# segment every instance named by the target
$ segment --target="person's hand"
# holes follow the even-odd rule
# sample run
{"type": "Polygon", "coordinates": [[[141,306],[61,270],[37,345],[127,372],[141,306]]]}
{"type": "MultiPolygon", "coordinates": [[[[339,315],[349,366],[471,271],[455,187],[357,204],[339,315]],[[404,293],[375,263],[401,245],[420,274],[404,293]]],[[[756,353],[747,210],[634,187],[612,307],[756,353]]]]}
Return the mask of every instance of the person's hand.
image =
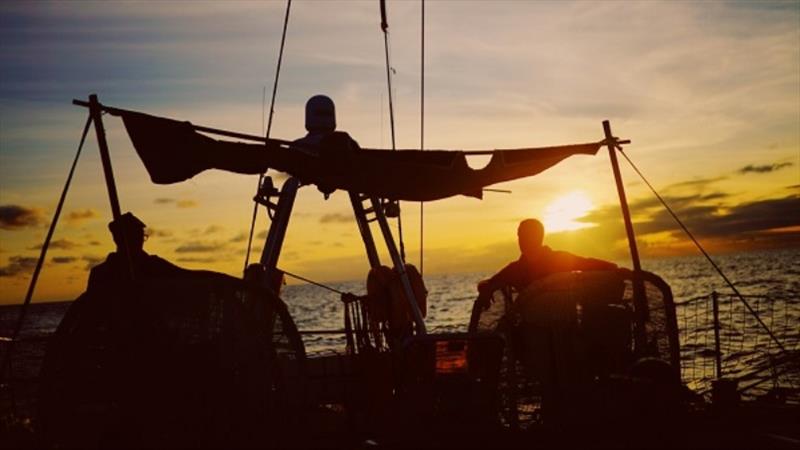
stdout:
{"type": "Polygon", "coordinates": [[[488,309],[493,301],[493,290],[490,284],[489,280],[483,280],[478,283],[477,287],[479,295],[476,301],[482,308],[484,310],[488,309]]]}

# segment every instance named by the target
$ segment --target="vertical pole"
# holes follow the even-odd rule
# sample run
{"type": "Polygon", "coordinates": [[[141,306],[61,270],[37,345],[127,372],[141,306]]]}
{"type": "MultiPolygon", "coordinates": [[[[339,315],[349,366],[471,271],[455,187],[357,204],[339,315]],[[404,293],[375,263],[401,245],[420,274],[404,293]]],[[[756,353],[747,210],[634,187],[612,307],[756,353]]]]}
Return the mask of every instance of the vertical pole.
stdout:
{"type": "Polygon", "coordinates": [[[113,218],[115,221],[121,216],[121,212],[108,147],[104,128],[102,120],[102,110],[96,94],[89,95],[89,104],[90,114],[95,126],[96,135],[106,182],[113,218]]]}
{"type": "Polygon", "coordinates": [[[376,217],[385,240],[389,253],[394,265],[395,269],[400,277],[411,310],[418,334],[423,335],[427,334],[425,323],[415,295],[410,283],[408,275],[405,269],[405,264],[400,255],[392,235],[391,229],[384,213],[380,200],[372,197],[371,202],[375,211],[376,217]]]}
{"type": "MultiPolygon", "coordinates": [[[[101,158],[113,219],[115,221],[121,217],[121,211],[107,142],[104,127],[102,120],[102,107],[96,94],[89,95],[89,105],[90,115],[95,127],[97,142],[101,158]]],[[[135,280],[136,276],[133,263],[129,250],[128,240],[126,235],[122,232],[122,236],[124,251],[128,268],[128,272],[131,281],[135,280]]]]}
{"type": "Polygon", "coordinates": [[[635,342],[637,352],[641,353],[644,349],[646,338],[645,324],[647,316],[647,304],[644,286],[641,276],[641,266],[629,209],[616,154],[616,149],[614,143],[609,121],[605,119],[602,124],[607,142],[611,163],[621,208],[633,266],[633,286],[634,302],[636,313],[636,325],[635,342]]]}
{"type": "Polygon", "coordinates": [[[715,353],[716,375],[717,380],[722,378],[721,352],[720,333],[719,310],[719,295],[717,291],[712,291],[711,298],[712,298],[713,318],[714,333],[715,353]]]}
{"type": "Polygon", "coordinates": [[[380,266],[380,260],[371,230],[370,230],[366,215],[360,195],[354,192],[350,192],[349,194],[355,217],[362,239],[364,243],[367,255],[371,268],[380,266]]]}

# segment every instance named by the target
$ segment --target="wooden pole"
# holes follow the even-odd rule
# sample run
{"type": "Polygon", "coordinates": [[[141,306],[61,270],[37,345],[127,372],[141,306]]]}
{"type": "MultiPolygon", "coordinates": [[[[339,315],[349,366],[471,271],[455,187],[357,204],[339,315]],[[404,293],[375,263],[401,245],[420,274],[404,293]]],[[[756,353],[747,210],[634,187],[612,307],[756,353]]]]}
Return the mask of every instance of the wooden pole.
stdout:
{"type": "Polygon", "coordinates": [[[638,353],[643,351],[647,341],[645,327],[648,307],[641,272],[641,265],[628,205],[615,148],[616,142],[611,131],[609,120],[603,120],[603,127],[612,167],[621,208],[633,266],[633,286],[634,304],[636,312],[636,321],[635,346],[638,353]]]}
{"type": "MultiPolygon", "coordinates": [[[[95,127],[97,142],[101,158],[112,213],[113,221],[117,220],[122,216],[113,171],[104,126],[102,120],[103,107],[100,103],[96,94],[89,95],[89,105],[90,115],[95,127]]],[[[128,273],[131,281],[136,280],[136,275],[132,259],[130,252],[130,248],[126,234],[122,232],[122,243],[124,247],[125,258],[128,268],[128,273]]]]}
{"type": "Polygon", "coordinates": [[[121,216],[121,212],[108,147],[104,128],[102,120],[102,107],[96,94],[89,95],[89,104],[90,114],[95,127],[97,142],[99,149],[109,197],[113,219],[116,220],[121,216]]]}

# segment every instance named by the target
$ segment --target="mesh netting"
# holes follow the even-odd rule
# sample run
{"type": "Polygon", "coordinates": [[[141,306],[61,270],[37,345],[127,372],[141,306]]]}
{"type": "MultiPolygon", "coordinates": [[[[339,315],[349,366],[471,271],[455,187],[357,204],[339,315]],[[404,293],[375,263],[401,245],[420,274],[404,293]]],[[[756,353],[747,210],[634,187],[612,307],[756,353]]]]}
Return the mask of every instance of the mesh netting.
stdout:
{"type": "Polygon", "coordinates": [[[654,274],[643,272],[642,277],[647,303],[646,319],[644,323],[645,339],[639,346],[635,343],[637,310],[633,300],[633,279],[630,270],[607,271],[559,273],[537,281],[520,294],[509,291],[496,291],[488,310],[475,305],[470,325],[470,332],[502,334],[507,343],[501,371],[500,391],[503,420],[510,427],[524,427],[541,420],[543,379],[553,385],[556,375],[560,386],[586,386],[599,376],[625,375],[637,359],[644,357],[655,358],[669,364],[677,372],[679,365],[678,332],[670,287],[654,274]]]}

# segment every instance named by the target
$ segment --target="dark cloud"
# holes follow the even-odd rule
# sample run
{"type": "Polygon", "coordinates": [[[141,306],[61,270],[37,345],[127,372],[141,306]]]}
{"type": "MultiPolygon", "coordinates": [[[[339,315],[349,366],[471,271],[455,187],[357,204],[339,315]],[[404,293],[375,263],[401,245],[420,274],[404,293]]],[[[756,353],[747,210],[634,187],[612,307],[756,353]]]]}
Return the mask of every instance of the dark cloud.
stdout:
{"type": "Polygon", "coordinates": [[[78,260],[78,258],[70,256],[56,256],[51,259],[52,262],[56,264],[67,264],[72,263],[78,260]]]}
{"type": "Polygon", "coordinates": [[[794,164],[790,162],[786,162],[782,163],[778,163],[763,165],[748,165],[738,170],[738,173],[744,174],[753,173],[768,173],[776,171],[786,167],[792,166],[794,164]]]}
{"type": "Polygon", "coordinates": [[[782,198],[758,201],[735,206],[725,213],[718,213],[704,220],[693,220],[693,232],[700,235],[711,236],[728,236],[742,234],[756,233],[774,229],[800,225],[800,196],[795,195],[782,198]]]}
{"type": "Polygon", "coordinates": [[[34,208],[29,208],[18,205],[0,205],[0,229],[13,230],[28,227],[36,227],[44,222],[41,211],[34,208]]]}
{"type": "Polygon", "coordinates": [[[268,233],[267,229],[263,231],[258,233],[256,236],[257,239],[262,240],[266,238],[268,233]]]}
{"type": "Polygon", "coordinates": [[[93,240],[89,242],[90,247],[91,246],[99,246],[102,244],[99,241],[93,240]]]}
{"type": "MultiPolygon", "coordinates": [[[[58,240],[51,241],[49,245],[49,249],[55,249],[70,250],[80,246],[80,245],[74,242],[67,239],[56,239],[58,240]]],[[[40,250],[43,244],[39,244],[29,248],[32,250],[40,250]]]]}
{"type": "Polygon", "coordinates": [[[195,241],[191,241],[181,245],[175,249],[175,253],[205,253],[217,251],[221,250],[225,247],[225,243],[213,242],[195,241]]]}
{"type": "Polygon", "coordinates": [[[218,225],[210,225],[205,229],[203,233],[207,235],[210,234],[215,234],[220,232],[224,230],[224,228],[218,225]]]}
{"type": "Polygon", "coordinates": [[[242,232],[238,234],[230,239],[229,242],[236,243],[243,242],[247,240],[248,238],[248,233],[242,232]]]}
{"type": "MultiPolygon", "coordinates": [[[[731,206],[725,206],[718,204],[703,204],[707,201],[725,197],[716,193],[705,196],[689,197],[664,197],[667,202],[692,233],[698,237],[713,238],[732,238],[746,236],[760,235],[770,230],[800,225],[800,196],[793,195],[782,198],[763,200],[731,206]]],[[[652,234],[670,231],[676,236],[683,235],[678,225],[666,209],[649,199],[631,202],[630,208],[634,215],[645,213],[649,214],[648,218],[635,220],[635,229],[638,235],[652,234]]],[[[609,235],[619,239],[624,237],[619,206],[609,205],[592,212],[579,221],[596,224],[607,229],[609,235]]]]}
{"type": "Polygon", "coordinates": [[[712,184],[726,179],[728,177],[722,176],[718,177],[712,178],[703,178],[685,181],[669,185],[665,190],[678,189],[683,188],[687,188],[702,189],[707,187],[712,184]]]}
{"type": "Polygon", "coordinates": [[[189,199],[160,198],[159,198],[154,199],[154,203],[163,205],[168,204],[174,204],[178,208],[190,208],[198,206],[198,204],[196,201],[189,199]]]}
{"type": "Polygon", "coordinates": [[[18,256],[10,256],[8,265],[0,266],[0,277],[13,277],[22,274],[26,274],[32,271],[36,264],[38,259],[34,257],[18,256]]]}
{"type": "Polygon", "coordinates": [[[74,224],[93,219],[98,217],[98,213],[94,209],[86,208],[88,209],[77,210],[71,211],[67,216],[67,221],[74,224]]]}
{"type": "Polygon", "coordinates": [[[147,227],[147,232],[149,236],[154,237],[161,237],[163,238],[172,237],[173,235],[172,231],[166,229],[147,227]]]}
{"type": "Polygon", "coordinates": [[[332,213],[323,215],[319,220],[319,223],[323,224],[338,223],[349,223],[354,221],[354,219],[351,215],[340,213],[332,213]]]}

